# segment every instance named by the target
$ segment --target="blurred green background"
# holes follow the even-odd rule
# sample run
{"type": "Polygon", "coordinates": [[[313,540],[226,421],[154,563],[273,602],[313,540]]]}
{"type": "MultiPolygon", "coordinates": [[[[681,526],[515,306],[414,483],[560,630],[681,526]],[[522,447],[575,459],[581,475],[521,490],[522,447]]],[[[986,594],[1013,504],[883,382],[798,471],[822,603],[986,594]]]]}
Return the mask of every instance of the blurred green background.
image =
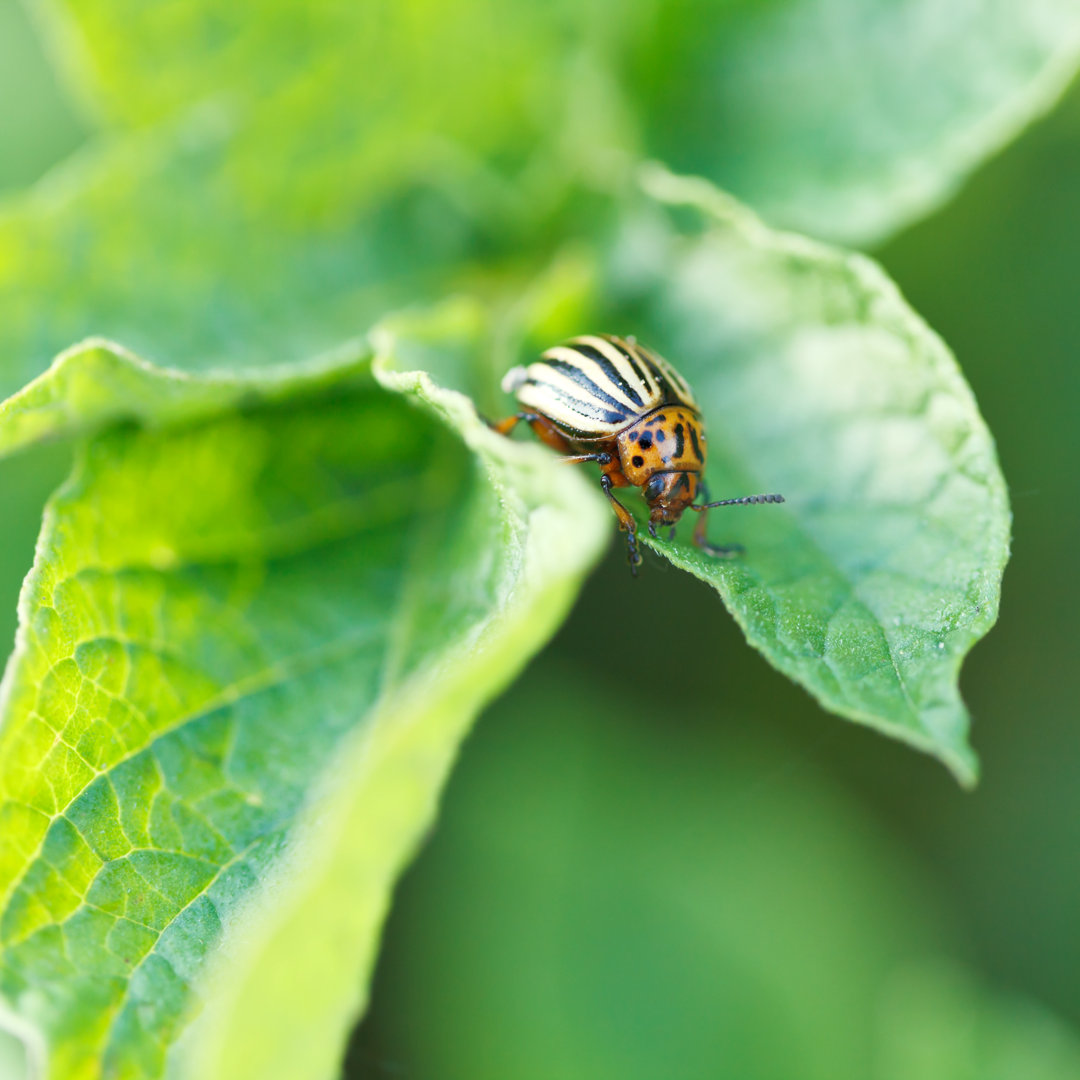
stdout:
{"type": "MultiPolygon", "coordinates": [[[[962,680],[984,776],[975,794],[963,794],[938,763],[824,713],[748,648],[711,590],[653,558],[637,582],[629,581],[618,543],[582,595],[571,619],[523,679],[481,719],[452,780],[439,826],[398,890],[375,983],[373,1006],[349,1048],[347,1075],[440,1078],[685,1077],[929,1078],[1080,1076],[1080,936],[1075,931],[1080,875],[1076,642],[1080,513],[1073,495],[1080,452],[1080,269],[1080,87],[1060,107],[976,175],[950,205],[873,253],[957,354],[998,443],[1016,514],[1014,556],[1006,576],[1000,624],[967,662],[962,680]]],[[[89,129],[57,85],[20,6],[0,4],[0,196],[23,188],[79,146],[89,129]]],[[[0,556],[0,621],[11,638],[18,585],[30,563],[41,503],[63,473],[67,451],[0,465],[7,528],[0,556]]]]}

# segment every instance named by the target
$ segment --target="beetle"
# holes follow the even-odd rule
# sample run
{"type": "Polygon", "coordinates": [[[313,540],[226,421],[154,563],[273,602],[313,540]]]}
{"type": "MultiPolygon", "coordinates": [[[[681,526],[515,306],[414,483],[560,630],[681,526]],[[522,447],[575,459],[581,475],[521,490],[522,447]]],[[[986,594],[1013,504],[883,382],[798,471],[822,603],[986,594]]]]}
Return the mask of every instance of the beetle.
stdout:
{"type": "Polygon", "coordinates": [[[741,547],[713,545],[706,538],[706,511],[721,506],[784,502],[779,494],[754,495],[710,502],[703,476],[706,459],[706,434],[700,410],[686,380],[664,359],[632,338],[603,334],[576,337],[546,350],[535,362],[511,369],[503,379],[502,390],[515,395],[523,410],[491,426],[508,436],[519,422],[527,422],[543,443],[565,454],[564,463],[596,462],[601,468],[601,485],[627,538],[628,560],[635,576],[642,559],[638,546],[635,519],[613,494],[612,488],[638,486],[650,509],[648,529],[655,539],[658,526],[670,526],[669,539],[674,538],[675,526],[687,509],[700,514],[693,533],[693,543],[714,557],[727,558],[739,554],[741,547]]]}

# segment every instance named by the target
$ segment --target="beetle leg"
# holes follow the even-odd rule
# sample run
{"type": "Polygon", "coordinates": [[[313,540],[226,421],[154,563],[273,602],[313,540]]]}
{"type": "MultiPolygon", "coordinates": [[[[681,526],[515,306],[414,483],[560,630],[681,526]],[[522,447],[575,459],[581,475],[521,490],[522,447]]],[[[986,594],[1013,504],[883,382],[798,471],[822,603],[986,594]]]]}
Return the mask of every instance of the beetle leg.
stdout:
{"type": "Polygon", "coordinates": [[[695,545],[714,558],[725,559],[735,558],[744,553],[744,548],[739,544],[727,545],[719,545],[711,543],[706,539],[703,525],[705,520],[703,515],[694,531],[692,539],[695,545]]]}
{"type": "Polygon", "coordinates": [[[602,465],[607,465],[611,463],[612,459],[610,454],[605,452],[586,454],[566,456],[560,459],[561,463],[566,464],[571,464],[591,462],[596,462],[602,465]]]}
{"type": "MultiPolygon", "coordinates": [[[[654,522],[650,520],[648,526],[649,532],[653,539],[659,539],[657,528],[654,522]]],[[[676,531],[676,526],[672,525],[669,529],[667,535],[667,541],[671,542],[675,539],[676,531]]]]}
{"type": "Polygon", "coordinates": [[[620,529],[626,532],[627,536],[628,559],[633,576],[637,576],[637,567],[642,563],[642,557],[638,549],[636,537],[636,522],[627,509],[616,499],[611,490],[612,484],[610,477],[604,473],[601,477],[601,487],[608,498],[618,519],[620,529]]]}
{"type": "Polygon", "coordinates": [[[708,554],[716,558],[734,558],[745,551],[741,545],[730,545],[726,546],[713,544],[708,541],[706,533],[707,517],[708,511],[691,505],[690,509],[697,511],[700,515],[693,532],[692,540],[695,546],[699,547],[708,554]]]}
{"type": "Polygon", "coordinates": [[[508,436],[520,421],[528,419],[532,414],[521,412],[505,418],[497,422],[487,421],[489,427],[500,434],[508,436]]]}
{"type": "MultiPolygon", "coordinates": [[[[732,545],[724,546],[710,543],[707,538],[707,509],[692,505],[688,508],[695,511],[700,515],[693,531],[692,542],[712,557],[719,558],[733,558],[743,553],[744,549],[741,545],[732,545]]],[[[710,501],[707,487],[702,479],[701,484],[702,499],[706,503],[710,501]]]]}
{"type": "Polygon", "coordinates": [[[529,424],[539,439],[548,446],[558,451],[566,451],[570,449],[570,445],[563,435],[549,419],[534,412],[523,411],[494,423],[490,423],[490,428],[503,435],[509,435],[519,422],[523,421],[529,424]]]}

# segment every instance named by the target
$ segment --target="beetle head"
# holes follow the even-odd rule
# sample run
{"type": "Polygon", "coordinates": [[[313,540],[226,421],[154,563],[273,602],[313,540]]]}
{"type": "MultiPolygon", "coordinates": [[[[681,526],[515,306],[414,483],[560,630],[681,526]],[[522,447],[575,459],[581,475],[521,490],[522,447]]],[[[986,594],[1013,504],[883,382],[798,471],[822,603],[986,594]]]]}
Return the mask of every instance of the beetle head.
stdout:
{"type": "Polygon", "coordinates": [[[655,525],[673,525],[678,522],[685,510],[696,498],[699,488],[699,477],[697,473],[681,471],[655,473],[641,489],[650,509],[650,524],[655,525]]]}

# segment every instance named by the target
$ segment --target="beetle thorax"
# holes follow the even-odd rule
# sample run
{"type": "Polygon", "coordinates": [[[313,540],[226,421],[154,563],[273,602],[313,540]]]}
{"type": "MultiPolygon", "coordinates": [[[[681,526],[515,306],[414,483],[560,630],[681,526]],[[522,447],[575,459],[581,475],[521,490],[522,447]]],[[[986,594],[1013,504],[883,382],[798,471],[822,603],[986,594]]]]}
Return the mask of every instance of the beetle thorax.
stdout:
{"type": "Polygon", "coordinates": [[[699,473],[703,471],[706,458],[705,434],[700,415],[684,406],[664,405],[654,410],[618,434],[617,443],[622,472],[631,486],[642,487],[656,472],[682,472],[699,473]]]}

